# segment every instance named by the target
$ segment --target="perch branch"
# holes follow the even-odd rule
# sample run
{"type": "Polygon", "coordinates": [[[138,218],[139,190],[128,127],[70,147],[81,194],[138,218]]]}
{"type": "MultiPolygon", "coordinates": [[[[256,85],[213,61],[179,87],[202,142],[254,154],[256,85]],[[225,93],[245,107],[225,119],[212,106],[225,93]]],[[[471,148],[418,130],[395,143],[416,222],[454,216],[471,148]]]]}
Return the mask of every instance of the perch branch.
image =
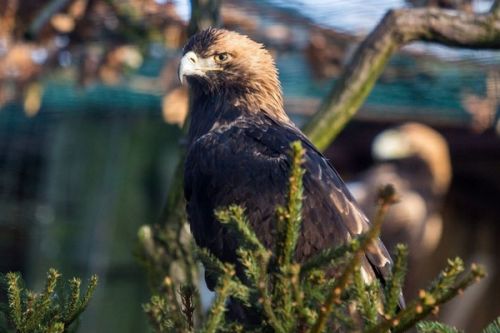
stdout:
{"type": "Polygon", "coordinates": [[[346,288],[351,281],[351,276],[359,266],[362,258],[367,248],[376,240],[380,233],[382,223],[390,206],[396,202],[396,198],[395,191],[392,185],[387,185],[379,191],[378,204],[377,212],[373,221],[373,225],[370,230],[366,233],[366,237],[360,238],[359,246],[353,253],[353,257],[347,264],[337,281],[334,284],[324,304],[321,308],[318,318],[309,333],[319,333],[324,332],[330,315],[334,308],[335,304],[341,304],[341,297],[346,288]]]}
{"type": "Polygon", "coordinates": [[[345,69],[335,86],[323,101],[318,111],[304,128],[305,132],[313,142],[321,150],[326,149],[357,111],[369,94],[393,53],[397,51],[402,46],[414,41],[435,42],[446,46],[476,49],[500,49],[500,0],[496,0],[488,14],[478,14],[432,8],[404,9],[389,11],[377,26],[361,44],[345,69]]]}

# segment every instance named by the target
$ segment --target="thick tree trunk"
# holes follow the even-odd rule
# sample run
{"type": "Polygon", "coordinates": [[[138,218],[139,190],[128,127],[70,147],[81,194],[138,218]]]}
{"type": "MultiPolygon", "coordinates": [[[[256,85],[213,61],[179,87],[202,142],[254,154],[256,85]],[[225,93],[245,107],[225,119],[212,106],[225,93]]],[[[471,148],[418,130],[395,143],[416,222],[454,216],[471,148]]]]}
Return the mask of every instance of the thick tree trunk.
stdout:
{"type": "Polygon", "coordinates": [[[500,49],[500,0],[496,0],[490,12],[486,14],[476,14],[432,8],[390,10],[377,26],[360,45],[355,54],[337,82],[333,89],[323,101],[318,111],[304,129],[309,138],[322,150],[326,149],[333,140],[361,106],[371,91],[393,53],[402,46],[414,41],[422,41],[435,42],[446,46],[479,49],[500,49]]]}

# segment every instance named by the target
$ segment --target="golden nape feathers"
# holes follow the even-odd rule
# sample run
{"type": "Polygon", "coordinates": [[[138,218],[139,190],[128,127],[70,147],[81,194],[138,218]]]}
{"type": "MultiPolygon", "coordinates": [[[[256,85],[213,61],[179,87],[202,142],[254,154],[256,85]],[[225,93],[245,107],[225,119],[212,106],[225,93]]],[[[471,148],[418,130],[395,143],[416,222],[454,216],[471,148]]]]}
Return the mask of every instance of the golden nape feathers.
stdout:
{"type": "Polygon", "coordinates": [[[226,101],[236,107],[242,105],[251,112],[262,112],[279,121],[288,122],[288,117],[284,111],[282,93],[277,70],[274,60],[269,52],[260,44],[243,35],[227,30],[210,28],[192,37],[185,47],[179,71],[179,75],[181,82],[185,79],[192,89],[203,89],[207,93],[217,90],[226,101]]]}

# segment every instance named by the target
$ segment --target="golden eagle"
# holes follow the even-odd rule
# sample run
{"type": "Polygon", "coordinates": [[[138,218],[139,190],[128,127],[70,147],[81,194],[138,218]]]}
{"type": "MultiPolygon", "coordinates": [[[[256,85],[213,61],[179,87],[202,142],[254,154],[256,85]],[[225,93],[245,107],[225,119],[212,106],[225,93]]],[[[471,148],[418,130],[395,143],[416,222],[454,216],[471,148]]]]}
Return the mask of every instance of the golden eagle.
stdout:
{"type": "MultiPolygon", "coordinates": [[[[189,40],[184,48],[179,70],[180,81],[188,84],[191,95],[191,116],[188,134],[188,148],[185,166],[184,186],[188,217],[192,233],[198,245],[208,249],[221,260],[235,264],[238,272],[242,274],[236,255],[238,243],[228,230],[214,218],[214,209],[236,204],[244,206],[252,228],[265,246],[271,247],[273,243],[274,218],[277,205],[283,205],[286,197],[291,160],[289,153],[291,143],[299,140],[306,149],[304,166],[305,170],[304,180],[303,223],[294,258],[300,262],[323,249],[338,246],[369,229],[369,221],[360,209],[338,174],[330,163],[294,124],[284,111],[282,94],[277,71],[273,58],[263,46],[240,34],[226,30],[210,28],[195,35],[189,40]]],[[[376,278],[384,280],[392,264],[390,257],[381,241],[377,240],[365,254],[362,263],[362,276],[367,283],[376,278]]],[[[206,276],[208,288],[213,289],[216,282],[206,276]]]]}

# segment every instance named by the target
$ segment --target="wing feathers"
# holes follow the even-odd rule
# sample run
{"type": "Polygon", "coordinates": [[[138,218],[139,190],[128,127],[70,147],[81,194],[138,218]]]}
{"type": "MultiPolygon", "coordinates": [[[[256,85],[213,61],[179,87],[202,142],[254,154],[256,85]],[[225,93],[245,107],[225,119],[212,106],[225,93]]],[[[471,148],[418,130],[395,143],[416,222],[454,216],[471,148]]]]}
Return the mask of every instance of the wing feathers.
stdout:
{"type": "MultiPolygon", "coordinates": [[[[266,246],[272,246],[275,207],[284,203],[286,193],[290,163],[289,151],[291,142],[301,140],[306,150],[305,161],[303,217],[303,223],[295,258],[301,261],[323,249],[339,245],[368,230],[369,222],[356,203],[338,174],[326,159],[296,127],[265,121],[261,123],[236,123],[216,132],[210,132],[197,140],[191,146],[186,163],[186,193],[188,193],[188,212],[193,233],[198,243],[211,247],[218,257],[230,261],[236,261],[235,253],[237,245],[234,240],[213,217],[213,209],[233,204],[242,204],[246,206],[250,221],[257,235],[266,246]],[[199,212],[210,211],[210,216],[199,212]]],[[[366,252],[366,258],[363,263],[363,273],[366,279],[368,275],[375,277],[387,277],[392,262],[381,240],[377,240],[366,252]]]]}

